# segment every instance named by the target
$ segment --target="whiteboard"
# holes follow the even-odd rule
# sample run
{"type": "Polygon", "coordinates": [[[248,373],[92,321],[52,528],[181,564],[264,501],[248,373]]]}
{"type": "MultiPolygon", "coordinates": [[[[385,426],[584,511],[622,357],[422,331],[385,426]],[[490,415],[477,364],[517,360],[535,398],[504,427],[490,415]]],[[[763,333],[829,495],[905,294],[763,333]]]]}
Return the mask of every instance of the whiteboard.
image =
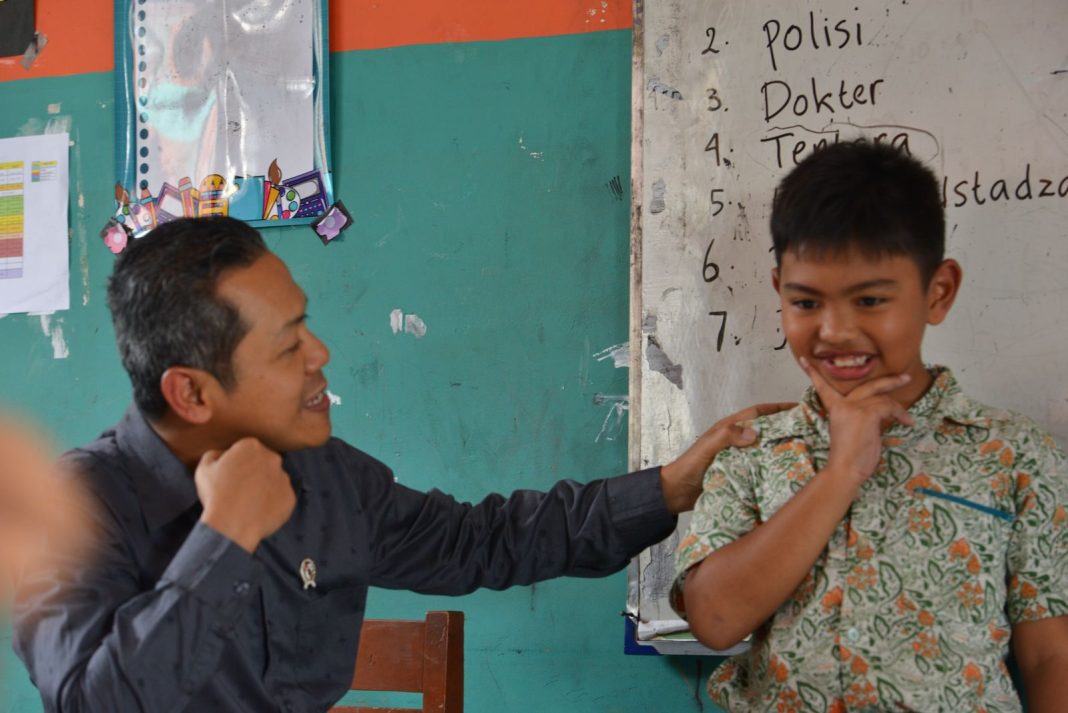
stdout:
{"type": "MultiPolygon", "coordinates": [[[[947,254],[963,264],[964,284],[947,322],[926,332],[924,360],[950,366],[967,393],[984,402],[1026,413],[1068,445],[1068,42],[1068,2],[1037,0],[1021,4],[997,0],[768,2],[638,0],[635,6],[631,324],[631,465],[638,468],[669,461],[721,416],[758,401],[797,400],[806,383],[785,345],[779,326],[778,301],[769,278],[774,262],[767,223],[775,183],[818,144],[863,136],[904,146],[943,180],[947,222],[947,254]]],[[[629,609],[648,636],[669,629],[677,617],[666,602],[677,535],[641,555],[632,567],[629,609]]]]}

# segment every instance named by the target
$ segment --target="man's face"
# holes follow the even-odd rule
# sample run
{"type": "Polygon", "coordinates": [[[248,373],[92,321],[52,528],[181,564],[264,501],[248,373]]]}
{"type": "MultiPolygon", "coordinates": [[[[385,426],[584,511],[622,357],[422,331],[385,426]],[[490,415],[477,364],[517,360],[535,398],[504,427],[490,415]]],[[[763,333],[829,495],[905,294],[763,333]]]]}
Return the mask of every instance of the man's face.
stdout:
{"type": "Polygon", "coordinates": [[[773,282],[781,300],[783,330],[795,358],[804,356],[836,390],[845,395],[861,384],[879,377],[908,373],[911,381],[890,395],[907,407],[916,401],[929,386],[931,379],[924,366],[921,355],[921,344],[926,324],[940,322],[946,313],[932,299],[915,262],[907,256],[887,256],[872,258],[853,251],[816,260],[790,252],[783,254],[781,266],[773,271],[773,282]]]}
{"type": "Polygon", "coordinates": [[[210,425],[220,440],[228,444],[247,436],[255,437],[274,450],[282,452],[321,445],[328,440],[331,430],[329,397],[325,394],[327,383],[322,371],[330,356],[328,348],[308,329],[306,322],[306,298],[281,259],[267,252],[251,265],[225,272],[217,285],[217,294],[236,308],[250,329],[235,349],[232,359],[235,381],[229,390],[220,390],[213,407],[210,425]]]}

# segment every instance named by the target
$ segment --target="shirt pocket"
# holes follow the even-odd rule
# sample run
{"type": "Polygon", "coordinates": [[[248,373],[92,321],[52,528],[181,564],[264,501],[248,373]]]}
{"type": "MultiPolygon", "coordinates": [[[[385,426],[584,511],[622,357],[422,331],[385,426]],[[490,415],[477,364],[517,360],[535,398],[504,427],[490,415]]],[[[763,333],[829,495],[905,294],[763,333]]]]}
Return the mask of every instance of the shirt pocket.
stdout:
{"type": "MultiPolygon", "coordinates": [[[[928,523],[920,522],[921,526],[928,527],[932,556],[928,562],[928,576],[954,589],[954,599],[967,608],[987,600],[988,585],[1001,586],[1006,566],[1006,555],[1015,520],[1015,513],[1007,510],[993,497],[982,498],[967,496],[922,487],[915,490],[923,509],[930,513],[928,523]]],[[[910,510],[910,526],[917,526],[916,508],[910,510]]]]}

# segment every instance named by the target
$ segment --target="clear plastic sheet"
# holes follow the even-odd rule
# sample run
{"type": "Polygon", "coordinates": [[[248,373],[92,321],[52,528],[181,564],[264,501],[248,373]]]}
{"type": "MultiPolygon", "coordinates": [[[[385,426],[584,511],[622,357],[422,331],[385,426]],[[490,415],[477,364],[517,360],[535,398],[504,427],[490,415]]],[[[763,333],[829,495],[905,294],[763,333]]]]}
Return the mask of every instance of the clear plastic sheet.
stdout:
{"type": "Polygon", "coordinates": [[[116,0],[117,183],[115,189],[116,211],[112,222],[135,238],[161,223],[180,217],[227,215],[258,225],[311,223],[334,202],[328,159],[329,145],[326,11],[324,0],[116,0]]]}

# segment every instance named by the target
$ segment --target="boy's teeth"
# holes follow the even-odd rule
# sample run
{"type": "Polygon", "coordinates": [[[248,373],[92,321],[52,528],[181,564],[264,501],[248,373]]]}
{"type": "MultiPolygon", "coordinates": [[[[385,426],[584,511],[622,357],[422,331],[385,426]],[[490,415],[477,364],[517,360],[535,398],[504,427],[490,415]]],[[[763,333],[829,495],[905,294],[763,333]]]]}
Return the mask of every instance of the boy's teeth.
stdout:
{"type": "Polygon", "coordinates": [[[314,406],[318,404],[324,397],[324,393],[320,392],[315,396],[307,401],[306,402],[306,406],[314,406]]]}
{"type": "Polygon", "coordinates": [[[844,356],[842,357],[835,357],[831,362],[837,367],[844,368],[862,366],[868,361],[868,356],[844,356]]]}

